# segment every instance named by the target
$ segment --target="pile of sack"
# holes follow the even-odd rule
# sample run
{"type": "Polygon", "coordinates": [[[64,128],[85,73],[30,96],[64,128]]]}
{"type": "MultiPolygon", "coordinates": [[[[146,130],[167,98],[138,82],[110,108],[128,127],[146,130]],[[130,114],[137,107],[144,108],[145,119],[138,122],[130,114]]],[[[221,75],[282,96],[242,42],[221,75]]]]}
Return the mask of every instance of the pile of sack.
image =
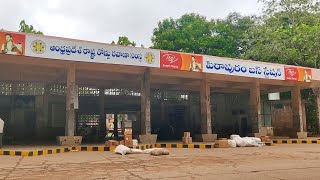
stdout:
{"type": "Polygon", "coordinates": [[[124,155],[129,154],[150,154],[154,156],[167,155],[169,155],[169,151],[167,149],[159,148],[155,148],[143,150],[139,149],[132,149],[126,146],[122,145],[119,145],[115,148],[114,152],[118,154],[124,155]]]}
{"type": "Polygon", "coordinates": [[[238,135],[231,135],[230,138],[232,140],[228,140],[229,146],[235,147],[235,145],[239,147],[262,147],[263,145],[263,143],[262,143],[260,138],[250,137],[244,137],[242,138],[238,135]]]}

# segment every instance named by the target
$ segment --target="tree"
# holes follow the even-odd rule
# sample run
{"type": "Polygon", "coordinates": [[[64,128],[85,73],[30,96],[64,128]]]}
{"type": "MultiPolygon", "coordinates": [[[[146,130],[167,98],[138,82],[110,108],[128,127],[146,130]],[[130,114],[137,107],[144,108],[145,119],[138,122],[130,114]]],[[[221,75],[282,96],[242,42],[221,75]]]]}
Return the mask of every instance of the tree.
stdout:
{"type": "Polygon", "coordinates": [[[254,26],[248,31],[247,38],[244,39],[245,43],[245,53],[244,57],[247,58],[262,61],[266,61],[279,63],[319,68],[320,44],[314,42],[319,42],[320,38],[320,22],[319,9],[318,5],[319,1],[315,0],[261,0],[264,4],[264,16],[260,18],[260,24],[254,26]]]}
{"type": "Polygon", "coordinates": [[[127,46],[131,46],[135,47],[136,45],[137,44],[133,41],[130,41],[128,37],[124,36],[120,36],[118,39],[118,40],[117,44],[120,45],[127,46]]]}
{"type": "MultiPolygon", "coordinates": [[[[264,14],[257,22],[256,26],[251,27],[243,41],[244,47],[244,52],[243,57],[255,60],[272,62],[286,64],[319,68],[320,62],[320,44],[318,43],[320,40],[320,23],[319,0],[261,0],[264,5],[264,14]]],[[[310,124],[314,132],[317,128],[317,113],[315,107],[315,96],[318,96],[318,93],[314,93],[310,90],[306,90],[302,92],[305,99],[312,103],[306,104],[306,112],[308,124],[310,124]]]]}
{"type": "Polygon", "coordinates": [[[43,35],[43,32],[35,30],[33,26],[34,25],[30,25],[26,24],[25,20],[22,20],[19,25],[19,32],[22,32],[35,34],[39,34],[43,35]]]}
{"type": "Polygon", "coordinates": [[[237,13],[231,13],[226,20],[208,20],[203,16],[196,14],[186,14],[175,20],[171,18],[158,22],[158,27],[154,29],[153,35],[151,39],[153,43],[153,48],[192,53],[214,55],[220,56],[237,57],[241,54],[240,41],[244,33],[254,22],[250,17],[243,17],[237,13]]]}

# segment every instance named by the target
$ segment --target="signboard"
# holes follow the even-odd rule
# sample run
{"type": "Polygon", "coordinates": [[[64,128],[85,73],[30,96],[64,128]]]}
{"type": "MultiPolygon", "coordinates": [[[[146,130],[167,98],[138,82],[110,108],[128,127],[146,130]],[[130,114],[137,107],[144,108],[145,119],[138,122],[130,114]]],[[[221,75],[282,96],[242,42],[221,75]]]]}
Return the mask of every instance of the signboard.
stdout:
{"type": "Polygon", "coordinates": [[[76,61],[88,62],[103,63],[113,64],[130,65],[152,67],[159,67],[160,63],[159,52],[158,50],[147,49],[128,47],[117,46],[95,43],[87,42],[73,41],[61,39],[55,39],[46,37],[27,35],[26,38],[26,48],[25,55],[27,56],[45,58],[65,60],[76,61]]]}
{"type": "Polygon", "coordinates": [[[22,34],[8,33],[4,32],[0,32],[0,52],[1,54],[20,55],[25,55],[25,38],[26,36],[22,34]]]}
{"type": "Polygon", "coordinates": [[[275,65],[250,62],[232,60],[213,57],[205,57],[204,60],[204,72],[228,75],[233,75],[240,76],[257,78],[270,79],[285,80],[284,66],[279,65],[275,65]]]}
{"type": "Polygon", "coordinates": [[[285,80],[297,81],[306,82],[311,82],[312,78],[312,74],[311,69],[295,67],[291,67],[285,66],[285,80]]]}
{"type": "Polygon", "coordinates": [[[185,54],[176,52],[172,52],[162,51],[160,53],[160,68],[164,69],[181,70],[187,71],[202,72],[203,70],[203,63],[202,56],[196,55],[185,54]]]}
{"type": "Polygon", "coordinates": [[[239,61],[226,58],[213,57],[182,53],[130,47],[124,46],[120,46],[89,42],[63,39],[29,34],[24,34],[0,31],[0,54],[20,55],[34,57],[73,61],[101,63],[138,66],[151,67],[166,69],[210,73],[257,78],[309,82],[313,79],[320,79],[320,71],[314,69],[299,67],[294,67],[274,64],[260,63],[252,61],[239,61]]]}

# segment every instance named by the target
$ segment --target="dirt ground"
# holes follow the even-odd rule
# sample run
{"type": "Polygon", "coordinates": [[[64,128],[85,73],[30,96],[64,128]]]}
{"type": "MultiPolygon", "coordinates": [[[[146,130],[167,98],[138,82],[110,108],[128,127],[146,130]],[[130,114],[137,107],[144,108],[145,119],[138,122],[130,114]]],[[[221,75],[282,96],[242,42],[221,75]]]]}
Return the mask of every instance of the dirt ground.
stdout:
{"type": "Polygon", "coordinates": [[[72,152],[59,154],[31,157],[5,156],[0,156],[0,179],[181,179],[185,180],[192,179],[260,179],[300,179],[320,179],[320,145],[278,145],[270,147],[255,148],[201,149],[170,149],[170,155],[156,157],[144,154],[123,156],[115,154],[111,152],[72,152]]]}

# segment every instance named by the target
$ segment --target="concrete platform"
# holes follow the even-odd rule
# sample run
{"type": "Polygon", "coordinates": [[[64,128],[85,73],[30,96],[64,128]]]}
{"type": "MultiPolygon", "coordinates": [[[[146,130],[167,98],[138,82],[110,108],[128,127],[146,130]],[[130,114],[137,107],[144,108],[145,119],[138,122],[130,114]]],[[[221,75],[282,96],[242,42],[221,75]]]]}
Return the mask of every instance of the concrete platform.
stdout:
{"type": "Polygon", "coordinates": [[[299,180],[303,179],[312,180],[318,180],[320,168],[320,149],[317,145],[305,144],[296,144],[292,145],[286,145],[268,146],[260,148],[227,148],[205,149],[188,149],[178,148],[170,149],[170,155],[162,156],[154,156],[143,154],[132,154],[125,156],[118,155],[111,152],[72,152],[55,155],[40,156],[32,157],[10,156],[0,156],[0,179],[6,179],[23,180],[27,179],[34,180],[40,180],[44,179],[48,180],[65,179],[75,180],[84,179],[118,179],[135,180],[156,179],[187,180],[208,179],[231,180],[229,179],[246,180],[277,180],[282,179],[299,180]]]}

